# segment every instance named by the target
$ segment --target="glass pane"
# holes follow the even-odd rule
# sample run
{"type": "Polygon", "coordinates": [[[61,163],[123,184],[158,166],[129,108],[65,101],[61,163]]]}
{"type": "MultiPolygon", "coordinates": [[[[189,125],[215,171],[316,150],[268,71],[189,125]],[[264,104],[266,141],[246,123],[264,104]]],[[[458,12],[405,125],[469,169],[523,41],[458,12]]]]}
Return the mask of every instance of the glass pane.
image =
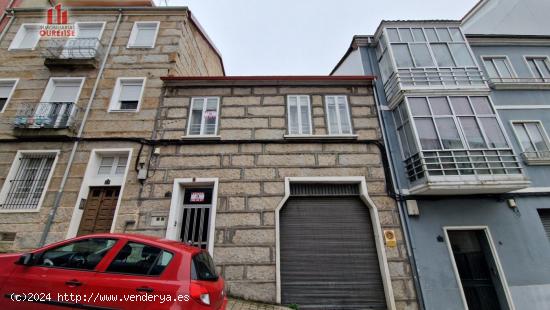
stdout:
{"type": "Polygon", "coordinates": [[[207,99],[207,103],[206,110],[204,116],[204,125],[203,134],[210,135],[212,135],[216,133],[217,116],[218,103],[217,98],[209,98],[207,99]]]}
{"type": "Polygon", "coordinates": [[[398,108],[394,110],[392,114],[394,118],[394,120],[396,127],[401,127],[403,123],[403,121],[399,112],[400,107],[404,104],[400,104],[398,108]]]}
{"type": "Polygon", "coordinates": [[[152,46],[154,43],[154,41],[156,33],[156,24],[145,24],[143,25],[138,25],[138,31],[134,41],[133,45],[138,46],[152,46]]]}
{"type": "Polygon", "coordinates": [[[525,126],[530,135],[532,142],[536,147],[537,151],[542,152],[548,151],[549,149],[545,139],[542,131],[542,127],[537,123],[526,123],[525,126]]]}
{"type": "Polygon", "coordinates": [[[481,118],[480,121],[484,130],[486,137],[487,135],[488,143],[490,148],[503,148],[508,147],[505,137],[496,118],[490,117],[492,118],[481,118]]]}
{"type": "Polygon", "coordinates": [[[459,120],[464,133],[466,139],[470,148],[473,149],[477,149],[486,148],[486,145],[482,136],[481,131],[479,127],[475,118],[473,117],[459,117],[459,120]]]}
{"type": "Polygon", "coordinates": [[[427,41],[425,36],[421,28],[415,28],[413,29],[412,30],[413,36],[415,41],[418,42],[425,42],[427,41]]]}
{"type": "Polygon", "coordinates": [[[391,75],[393,70],[389,58],[389,54],[388,50],[386,50],[380,59],[380,68],[382,79],[385,83],[391,75]]]}
{"type": "Polygon", "coordinates": [[[408,121],[409,117],[406,107],[407,106],[403,103],[399,105],[398,110],[403,123],[406,123],[404,122],[408,121]]]}
{"type": "Polygon", "coordinates": [[[413,97],[411,98],[407,98],[411,112],[413,116],[422,116],[431,115],[428,105],[427,99],[422,97],[413,97]]]}
{"type": "Polygon", "coordinates": [[[437,28],[437,33],[440,41],[443,42],[447,42],[452,41],[450,34],[448,30],[449,29],[443,28],[437,28]]]}
{"type": "Polygon", "coordinates": [[[202,111],[204,103],[204,99],[194,99],[193,101],[193,105],[191,113],[190,121],[189,134],[192,135],[199,135],[202,133],[201,132],[202,111]]]}
{"type": "Polygon", "coordinates": [[[431,97],[429,98],[430,106],[434,115],[452,115],[452,113],[448,102],[446,97],[431,97]]]}
{"type": "Polygon", "coordinates": [[[299,134],[299,120],[298,109],[297,96],[291,96],[288,98],[289,102],[289,133],[292,134],[299,134]]]}
{"type": "Polygon", "coordinates": [[[448,47],[447,44],[431,44],[432,49],[437,62],[438,66],[443,67],[454,67],[455,65],[448,47]]]}
{"type": "Polygon", "coordinates": [[[411,30],[407,28],[401,28],[400,27],[399,32],[401,38],[401,42],[413,42],[413,36],[411,30]]]}
{"type": "Polygon", "coordinates": [[[425,28],[424,30],[428,39],[429,42],[437,42],[439,41],[436,34],[435,30],[432,28],[425,28]]]}
{"type": "Polygon", "coordinates": [[[409,148],[407,139],[405,135],[404,128],[402,128],[398,130],[398,133],[400,140],[403,152],[404,159],[408,159],[411,155],[409,148]]]}
{"type": "Polygon", "coordinates": [[[336,107],[335,97],[331,96],[332,97],[327,97],[327,110],[329,122],[329,133],[332,134],[336,134],[339,132],[337,116],[336,107]]]}
{"type": "Polygon", "coordinates": [[[500,74],[499,74],[501,78],[512,78],[513,76],[513,74],[510,69],[506,60],[507,59],[501,58],[496,58],[495,60],[494,58],[494,63],[500,74]]]}
{"type": "Polygon", "coordinates": [[[149,275],[153,268],[153,264],[158,263],[158,259],[162,251],[161,249],[151,246],[143,244],[131,242],[128,242],[118,253],[107,269],[108,272],[143,275],[149,275]]]}
{"type": "Polygon", "coordinates": [[[485,67],[489,78],[498,78],[500,77],[495,65],[494,66],[493,59],[485,59],[484,62],[485,67]]]}
{"type": "Polygon", "coordinates": [[[460,149],[464,147],[453,118],[438,118],[435,120],[443,145],[443,149],[460,149]]]}
{"type": "Polygon", "coordinates": [[[451,102],[454,112],[455,115],[474,115],[473,111],[471,107],[467,97],[450,97],[451,102]]]}
{"type": "Polygon", "coordinates": [[[452,38],[454,42],[460,42],[464,41],[459,28],[450,28],[450,33],[452,38]]]}
{"type": "Polygon", "coordinates": [[[389,28],[387,29],[389,40],[389,42],[400,42],[398,34],[397,29],[393,28],[389,28]]]}
{"type": "Polygon", "coordinates": [[[471,102],[476,114],[494,114],[493,110],[488,99],[488,97],[470,97],[471,102]]]}
{"type": "Polygon", "coordinates": [[[517,135],[520,143],[524,152],[534,152],[535,148],[530,139],[526,129],[523,123],[519,124],[514,124],[514,128],[517,135]]]}
{"type": "Polygon", "coordinates": [[[392,44],[392,48],[393,50],[396,63],[398,68],[409,68],[414,67],[412,57],[409,51],[407,44],[392,44]]]}
{"type": "Polygon", "coordinates": [[[300,103],[300,114],[302,127],[301,130],[301,134],[311,134],[310,125],[311,118],[310,117],[310,112],[308,102],[308,97],[306,96],[301,96],[299,97],[300,103]]]}
{"type": "Polygon", "coordinates": [[[475,66],[474,60],[470,54],[469,50],[467,49],[466,44],[450,44],[449,46],[451,50],[455,60],[457,66],[475,66]]]}
{"type": "Polygon", "coordinates": [[[351,134],[351,125],[349,121],[349,118],[347,105],[346,98],[342,96],[338,96],[337,99],[340,118],[340,122],[341,130],[340,134],[351,134]]]}
{"type": "Polygon", "coordinates": [[[546,78],[550,77],[550,68],[548,67],[548,63],[547,59],[539,58],[540,59],[536,59],[535,61],[540,72],[541,72],[542,76],[546,78]]]}
{"type": "Polygon", "coordinates": [[[404,127],[407,140],[411,154],[412,155],[416,154],[418,151],[414,137],[411,125],[411,123],[407,123],[404,127]]]}
{"type": "Polygon", "coordinates": [[[432,150],[441,149],[440,143],[436,133],[435,127],[432,119],[426,118],[415,118],[416,127],[419,137],[420,142],[423,150],[432,150]]]}
{"type": "Polygon", "coordinates": [[[433,60],[429,51],[427,44],[423,43],[417,43],[415,44],[411,44],[410,46],[411,52],[415,62],[417,68],[418,67],[427,67],[434,66],[433,60]]]}
{"type": "Polygon", "coordinates": [[[527,61],[532,72],[534,77],[537,78],[541,78],[543,77],[539,71],[535,63],[535,60],[533,59],[528,59],[528,61],[527,61]]]}
{"type": "Polygon", "coordinates": [[[36,264],[40,266],[66,268],[84,270],[93,270],[114,245],[117,240],[93,238],[91,239],[77,241],[46,251],[40,256],[36,264]]]}

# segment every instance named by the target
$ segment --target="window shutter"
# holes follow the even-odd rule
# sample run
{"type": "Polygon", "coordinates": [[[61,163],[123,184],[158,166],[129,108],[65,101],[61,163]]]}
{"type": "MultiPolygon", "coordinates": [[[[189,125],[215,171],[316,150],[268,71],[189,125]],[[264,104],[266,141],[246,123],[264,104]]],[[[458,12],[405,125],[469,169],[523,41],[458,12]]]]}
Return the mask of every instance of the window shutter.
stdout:
{"type": "Polygon", "coordinates": [[[6,82],[4,83],[0,82],[0,99],[5,98],[6,100],[9,96],[12,90],[15,83],[16,82],[6,82]]]}
{"type": "Polygon", "coordinates": [[[81,81],[72,81],[68,82],[60,81],[54,81],[54,89],[50,98],[50,99],[46,101],[53,102],[76,102],[81,83],[81,81]]]}
{"type": "Polygon", "coordinates": [[[39,30],[37,27],[31,26],[24,26],[24,33],[21,41],[19,45],[19,48],[33,48],[35,45],[36,40],[39,36],[39,30]]]}
{"type": "Polygon", "coordinates": [[[157,27],[157,23],[152,23],[148,24],[138,24],[137,27],[137,32],[134,43],[133,45],[138,46],[152,46],[154,43],[155,36],[157,27]]]}

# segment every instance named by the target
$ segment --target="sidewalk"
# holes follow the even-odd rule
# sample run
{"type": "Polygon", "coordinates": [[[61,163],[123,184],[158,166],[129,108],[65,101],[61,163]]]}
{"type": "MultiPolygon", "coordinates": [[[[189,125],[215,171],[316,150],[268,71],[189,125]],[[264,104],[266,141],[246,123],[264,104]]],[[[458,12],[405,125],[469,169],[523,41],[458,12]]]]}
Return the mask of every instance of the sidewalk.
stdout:
{"type": "Polygon", "coordinates": [[[239,299],[229,298],[228,304],[226,310],[289,310],[290,308],[275,305],[265,304],[254,302],[241,300],[239,299]]]}

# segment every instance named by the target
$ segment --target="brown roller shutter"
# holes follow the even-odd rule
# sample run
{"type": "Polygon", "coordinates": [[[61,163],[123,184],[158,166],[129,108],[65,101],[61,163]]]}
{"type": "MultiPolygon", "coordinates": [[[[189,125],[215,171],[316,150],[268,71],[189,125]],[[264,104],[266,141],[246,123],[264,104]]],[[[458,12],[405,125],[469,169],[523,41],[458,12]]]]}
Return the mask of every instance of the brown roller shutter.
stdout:
{"type": "MultiPolygon", "coordinates": [[[[324,193],[332,196],[291,197],[280,212],[280,232],[281,296],[283,304],[297,304],[300,309],[387,309],[369,209],[357,196],[344,196],[344,194],[356,194],[341,186],[333,188],[332,192],[325,187],[321,190],[315,190],[311,192],[324,193]],[[343,196],[335,197],[338,193],[343,196]]],[[[291,192],[304,194],[308,189],[299,190],[291,188],[291,192]]]]}

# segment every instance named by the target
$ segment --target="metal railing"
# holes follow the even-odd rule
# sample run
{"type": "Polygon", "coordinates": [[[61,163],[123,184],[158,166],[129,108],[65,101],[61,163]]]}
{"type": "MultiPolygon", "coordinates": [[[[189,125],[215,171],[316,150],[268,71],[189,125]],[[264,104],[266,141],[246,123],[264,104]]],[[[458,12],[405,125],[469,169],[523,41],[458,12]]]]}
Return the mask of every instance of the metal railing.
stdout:
{"type": "Polygon", "coordinates": [[[550,78],[539,77],[539,78],[532,77],[528,78],[517,78],[519,77],[511,78],[492,77],[488,80],[492,83],[514,84],[531,84],[546,83],[550,83],[550,78]]]}
{"type": "Polygon", "coordinates": [[[423,151],[412,156],[404,161],[406,168],[408,178],[412,183],[428,176],[476,176],[499,175],[520,175],[524,173],[517,157],[511,149],[488,149],[486,150],[445,150],[423,151]]]}
{"type": "Polygon", "coordinates": [[[71,38],[64,40],[44,40],[44,47],[42,50],[43,56],[48,59],[77,59],[81,60],[88,59],[95,59],[100,57],[103,50],[102,44],[98,38],[71,38]]]}
{"type": "Polygon", "coordinates": [[[481,70],[476,67],[461,67],[457,68],[415,68],[399,69],[390,76],[384,85],[385,93],[390,100],[398,94],[401,90],[408,89],[439,89],[474,88],[487,87],[486,81],[481,70]]]}
{"type": "Polygon", "coordinates": [[[181,237],[180,237],[181,241],[193,246],[205,249],[209,248],[208,247],[211,205],[200,206],[190,205],[184,205],[183,212],[181,237]]]}
{"type": "Polygon", "coordinates": [[[79,110],[73,102],[41,102],[34,108],[32,104],[28,104],[19,110],[15,118],[14,123],[14,128],[25,128],[38,129],[42,128],[53,129],[66,129],[71,128],[75,125],[75,121],[79,110]]]}

